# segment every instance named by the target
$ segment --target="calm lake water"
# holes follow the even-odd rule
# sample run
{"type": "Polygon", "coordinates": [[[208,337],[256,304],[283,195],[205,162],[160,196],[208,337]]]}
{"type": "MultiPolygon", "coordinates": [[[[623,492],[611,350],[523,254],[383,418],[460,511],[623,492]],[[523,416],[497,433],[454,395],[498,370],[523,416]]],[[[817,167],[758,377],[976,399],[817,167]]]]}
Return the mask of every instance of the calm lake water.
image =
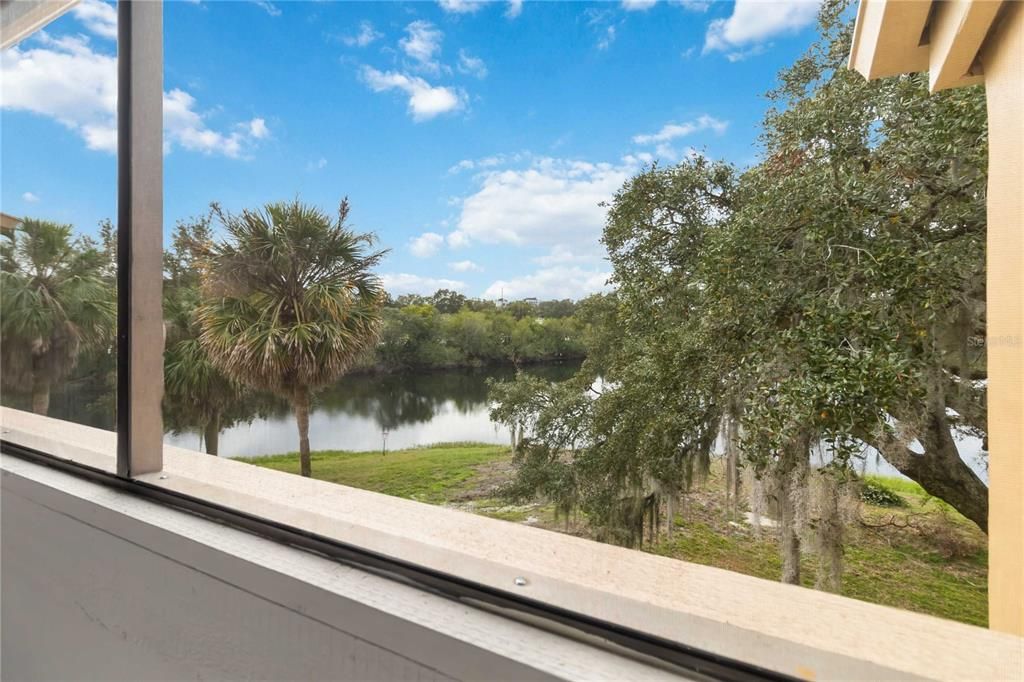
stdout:
{"type": "MultiPolygon", "coordinates": [[[[337,449],[357,451],[392,450],[442,442],[469,441],[502,444],[510,444],[509,429],[490,421],[487,382],[489,378],[503,380],[515,378],[513,367],[470,369],[378,375],[352,375],[316,395],[310,418],[310,443],[313,450],[337,449]]],[[[222,431],[220,438],[220,454],[227,457],[268,455],[297,451],[298,435],[294,414],[284,406],[279,411],[247,424],[240,424],[222,431]]],[[[551,380],[567,380],[579,367],[578,363],[566,363],[525,367],[524,371],[551,380]]],[[[165,436],[165,442],[190,449],[200,449],[199,434],[185,433],[165,436]]]]}
{"type": "MultiPolygon", "coordinates": [[[[357,451],[392,450],[444,442],[472,441],[506,445],[511,441],[508,429],[489,420],[487,379],[513,379],[513,367],[470,369],[378,375],[352,375],[317,395],[310,418],[310,439],[313,450],[339,449],[357,451]]],[[[220,455],[229,457],[270,455],[297,451],[298,445],[297,427],[292,413],[285,403],[264,417],[223,430],[220,441],[220,455]]],[[[91,395],[81,390],[58,390],[52,396],[50,416],[113,430],[113,400],[108,396],[91,395]]],[[[988,480],[987,462],[980,439],[960,433],[955,437],[962,458],[987,484],[988,480]]],[[[869,447],[854,465],[862,472],[903,477],[869,447]]],[[[580,367],[578,362],[526,367],[525,371],[552,380],[566,380],[580,367]]],[[[201,443],[198,433],[166,434],[165,442],[198,451],[201,443]]],[[[3,402],[19,409],[29,409],[26,397],[18,398],[5,393],[3,402]]],[[[827,448],[818,447],[811,458],[817,466],[830,458],[827,448]]],[[[715,449],[723,451],[721,442],[715,449]]]]}

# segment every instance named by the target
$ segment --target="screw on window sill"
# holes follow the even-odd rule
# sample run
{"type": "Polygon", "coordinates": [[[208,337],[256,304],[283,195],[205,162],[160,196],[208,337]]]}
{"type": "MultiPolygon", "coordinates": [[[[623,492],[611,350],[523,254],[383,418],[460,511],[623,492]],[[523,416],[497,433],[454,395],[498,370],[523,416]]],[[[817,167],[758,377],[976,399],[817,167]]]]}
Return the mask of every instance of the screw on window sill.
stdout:
{"type": "Polygon", "coordinates": [[[528,585],[528,580],[524,577],[518,576],[514,578],[514,584],[521,587],[528,585]]]}

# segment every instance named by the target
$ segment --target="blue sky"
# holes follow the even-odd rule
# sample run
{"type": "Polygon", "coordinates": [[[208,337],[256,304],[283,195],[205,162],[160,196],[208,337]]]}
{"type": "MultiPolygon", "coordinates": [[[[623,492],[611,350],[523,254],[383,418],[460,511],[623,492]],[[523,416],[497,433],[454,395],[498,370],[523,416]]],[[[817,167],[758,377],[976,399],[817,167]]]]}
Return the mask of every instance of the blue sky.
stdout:
{"type": "MultiPolygon", "coordinates": [[[[391,293],[428,293],[444,285],[475,297],[579,297],[603,288],[609,269],[598,244],[605,211],[598,205],[647,162],[673,163],[695,150],[745,166],[756,159],[758,126],[777,72],[796,58],[814,38],[816,1],[542,2],[233,2],[165,2],[165,233],[180,219],[203,213],[213,200],[232,211],[297,196],[331,210],[347,194],[355,228],[376,233],[391,253],[380,270],[391,293]]],[[[1,57],[2,211],[69,222],[85,233],[94,233],[99,219],[115,216],[116,14],[112,3],[84,0],[75,9],[1,57]]]]}

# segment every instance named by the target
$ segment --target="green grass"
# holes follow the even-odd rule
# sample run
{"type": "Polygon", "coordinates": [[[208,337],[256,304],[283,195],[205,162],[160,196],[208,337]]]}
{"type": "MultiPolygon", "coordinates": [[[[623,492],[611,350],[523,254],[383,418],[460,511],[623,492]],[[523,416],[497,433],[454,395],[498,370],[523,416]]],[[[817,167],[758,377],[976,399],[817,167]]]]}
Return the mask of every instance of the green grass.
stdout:
{"type": "MultiPolygon", "coordinates": [[[[987,625],[987,542],[984,533],[942,501],[928,495],[918,484],[899,478],[868,476],[870,482],[899,494],[908,506],[897,508],[861,505],[861,515],[867,526],[854,522],[848,526],[841,594],[853,598],[983,626],[987,625]]],[[[690,505],[675,520],[674,538],[659,541],[649,550],[659,554],[777,581],[782,568],[776,540],[771,530],[764,530],[759,538],[750,528],[731,526],[721,500],[721,472],[713,470],[705,488],[693,494],[701,501],[690,505]]],[[[802,583],[809,588],[813,586],[818,561],[812,554],[805,554],[801,563],[802,583]]]]}
{"type": "Polygon", "coordinates": [[[695,563],[712,566],[771,580],[777,580],[781,572],[781,561],[779,553],[774,543],[763,539],[756,539],[748,532],[723,533],[707,523],[687,520],[677,515],[672,539],[663,540],[650,548],[653,553],[695,563]]]}
{"type": "MultiPolygon", "coordinates": [[[[987,622],[987,539],[976,526],[911,481],[870,475],[871,482],[895,492],[905,499],[908,506],[897,508],[862,505],[861,516],[872,526],[850,525],[844,556],[843,594],[850,597],[984,626],[987,622]]],[[[497,488],[510,476],[510,455],[507,447],[472,443],[451,443],[394,451],[382,456],[380,452],[323,451],[312,453],[312,474],[318,479],[435,504],[445,504],[467,511],[515,523],[529,522],[548,529],[587,535],[585,525],[565,523],[549,504],[513,505],[497,496],[497,488]]],[[[768,528],[758,538],[749,527],[729,524],[737,518],[725,512],[721,471],[714,469],[705,485],[685,498],[683,511],[675,518],[674,536],[644,547],[645,551],[777,581],[782,569],[776,539],[768,528]]],[[[266,467],[297,474],[299,467],[297,452],[284,455],[241,460],[266,467]]],[[[804,585],[813,586],[817,560],[809,553],[801,561],[804,585]]]]}
{"type": "Polygon", "coordinates": [[[949,516],[952,522],[974,527],[973,523],[954,510],[952,506],[940,499],[932,496],[916,483],[907,479],[875,475],[865,475],[865,480],[895,492],[905,499],[913,507],[925,508],[939,511],[949,516]]]}
{"type": "MultiPolygon", "coordinates": [[[[311,454],[311,465],[314,478],[400,497],[436,504],[449,502],[468,490],[477,474],[477,467],[508,457],[508,448],[494,445],[467,443],[446,443],[433,446],[391,451],[384,455],[379,452],[318,451],[311,454]]],[[[290,454],[238,459],[245,462],[290,473],[299,473],[299,453],[290,454]]]]}
{"type": "Polygon", "coordinates": [[[987,551],[981,550],[963,559],[945,560],[916,545],[887,546],[883,543],[853,544],[846,548],[842,593],[847,596],[909,610],[917,611],[981,626],[987,626],[987,551]]]}
{"type": "MultiPolygon", "coordinates": [[[[841,593],[845,596],[898,608],[920,612],[982,626],[987,624],[986,551],[980,550],[967,557],[950,560],[916,542],[890,546],[886,540],[863,535],[847,544],[844,555],[844,569],[841,593]]],[[[751,531],[738,529],[724,532],[707,523],[677,517],[674,538],[656,543],[650,551],[661,555],[738,572],[770,580],[778,580],[781,570],[781,562],[776,542],[768,532],[756,539],[751,531]]],[[[817,561],[813,555],[804,555],[801,564],[802,584],[813,588],[817,561]]]]}
{"type": "Polygon", "coordinates": [[[928,496],[922,487],[915,482],[905,479],[900,478],[869,474],[864,476],[864,480],[871,482],[895,492],[902,493],[924,497],[928,496]]]}

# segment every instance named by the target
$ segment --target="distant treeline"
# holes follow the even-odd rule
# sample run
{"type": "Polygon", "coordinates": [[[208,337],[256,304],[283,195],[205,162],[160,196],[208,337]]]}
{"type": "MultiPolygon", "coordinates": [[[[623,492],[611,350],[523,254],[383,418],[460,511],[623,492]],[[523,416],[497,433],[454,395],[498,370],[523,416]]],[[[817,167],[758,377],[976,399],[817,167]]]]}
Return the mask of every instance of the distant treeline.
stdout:
{"type": "Polygon", "coordinates": [[[442,289],[431,296],[404,295],[390,300],[384,310],[381,337],[375,348],[357,365],[356,370],[394,371],[408,369],[461,367],[494,364],[522,364],[583,358],[585,351],[584,335],[588,326],[577,313],[580,305],[570,300],[499,302],[468,298],[456,292],[442,289]]]}

